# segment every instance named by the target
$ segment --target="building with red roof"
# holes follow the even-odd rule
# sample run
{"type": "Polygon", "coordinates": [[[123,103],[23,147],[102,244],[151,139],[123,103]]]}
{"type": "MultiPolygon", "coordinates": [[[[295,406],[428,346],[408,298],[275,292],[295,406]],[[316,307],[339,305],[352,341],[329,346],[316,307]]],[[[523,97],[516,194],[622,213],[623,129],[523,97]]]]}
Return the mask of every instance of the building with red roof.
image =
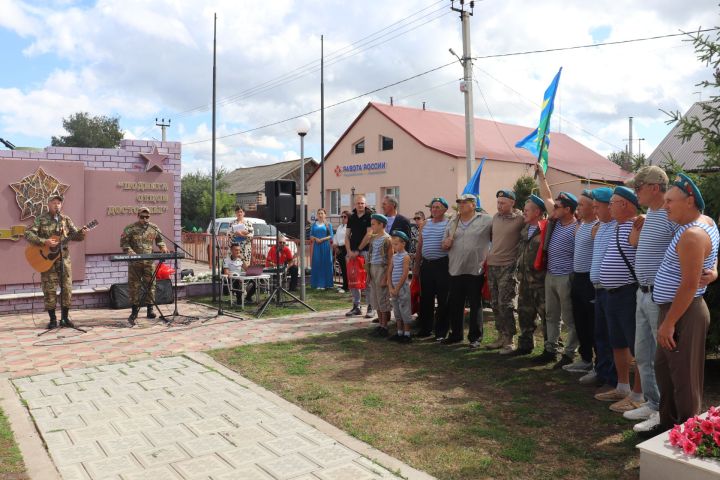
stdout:
{"type": "MultiPolygon", "coordinates": [[[[391,194],[399,198],[401,213],[411,216],[414,211],[424,210],[424,206],[433,196],[445,196],[451,203],[466,185],[465,140],[464,115],[370,102],[350,125],[327,154],[325,160],[325,205],[331,215],[352,207],[354,195],[364,194],[369,206],[379,206],[384,195],[391,194]]],[[[480,196],[483,207],[491,213],[495,211],[495,192],[500,189],[511,188],[521,175],[534,175],[535,158],[525,149],[516,148],[514,144],[531,132],[532,128],[475,118],[475,166],[481,158],[486,157],[480,184],[480,196]]],[[[553,192],[568,191],[578,194],[585,188],[592,188],[599,183],[621,183],[631,175],[603,156],[562,133],[551,133],[550,161],[547,176],[553,192]]],[[[317,170],[308,180],[308,209],[312,211],[320,207],[320,174],[317,170]]]]}

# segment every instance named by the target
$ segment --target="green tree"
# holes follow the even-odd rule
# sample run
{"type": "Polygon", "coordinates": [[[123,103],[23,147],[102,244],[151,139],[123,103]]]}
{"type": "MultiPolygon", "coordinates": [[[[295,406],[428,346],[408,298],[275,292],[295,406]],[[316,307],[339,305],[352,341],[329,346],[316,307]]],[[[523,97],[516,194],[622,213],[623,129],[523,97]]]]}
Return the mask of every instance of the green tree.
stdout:
{"type": "Polygon", "coordinates": [[[647,160],[645,154],[641,154],[631,155],[625,151],[615,152],[608,155],[608,159],[614,163],[615,163],[628,172],[635,172],[647,164],[647,160]]]}
{"type": "Polygon", "coordinates": [[[521,210],[524,208],[525,203],[536,187],[536,183],[533,177],[528,175],[520,176],[513,186],[513,190],[516,196],[515,207],[521,210]]]}
{"type": "MultiPolygon", "coordinates": [[[[184,174],[181,180],[181,225],[187,232],[197,228],[201,231],[205,231],[211,219],[212,203],[212,175],[199,172],[184,174]]],[[[227,185],[222,178],[227,172],[221,168],[216,173],[216,212],[218,217],[232,216],[234,213],[235,197],[221,190],[227,185]]]]}
{"type": "Polygon", "coordinates": [[[51,140],[51,146],[79,147],[100,148],[116,148],[120,143],[124,135],[120,129],[119,124],[119,117],[96,116],[92,117],[86,112],[78,112],[63,120],[63,127],[70,135],[58,137],[53,136],[51,140]]]}

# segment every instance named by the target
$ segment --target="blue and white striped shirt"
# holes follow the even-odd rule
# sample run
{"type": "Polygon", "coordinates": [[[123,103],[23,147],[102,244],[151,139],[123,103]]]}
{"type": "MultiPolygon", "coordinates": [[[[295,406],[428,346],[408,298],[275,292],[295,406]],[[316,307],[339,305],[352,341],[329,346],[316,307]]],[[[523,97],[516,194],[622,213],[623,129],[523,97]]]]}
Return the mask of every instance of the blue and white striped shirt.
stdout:
{"type": "Polygon", "coordinates": [[[605,289],[613,289],[634,283],[635,281],[622,256],[618,248],[618,242],[631,266],[634,266],[636,252],[636,248],[629,244],[628,238],[633,227],[633,221],[632,219],[617,225],[612,234],[604,257],[602,263],[599,279],[605,289]]]}
{"type": "Polygon", "coordinates": [[[655,210],[648,209],[646,216],[639,238],[636,257],[636,274],[641,285],[647,286],[653,284],[655,276],[678,226],[667,218],[667,211],[662,208],[655,210]]]}
{"type": "MultiPolygon", "coordinates": [[[[682,234],[688,229],[692,227],[698,227],[703,229],[709,236],[712,244],[712,248],[710,254],[705,259],[703,263],[703,269],[710,269],[716,264],[717,260],[718,246],[720,241],[720,237],[717,226],[712,226],[708,225],[703,222],[696,221],[677,228],[677,232],[671,241],[656,275],[654,281],[653,301],[658,304],[662,304],[671,303],[674,299],[681,280],[681,272],[679,258],[676,248],[682,234]]],[[[694,296],[698,297],[704,294],[706,287],[702,287],[697,289],[694,296]]]]}
{"type": "Polygon", "coordinates": [[[574,235],[577,224],[576,222],[572,222],[564,226],[558,221],[554,225],[548,247],[548,260],[547,269],[548,273],[555,275],[566,275],[572,273],[573,269],[573,258],[575,235],[574,235]]]}
{"type": "Polygon", "coordinates": [[[592,230],[597,221],[598,220],[588,223],[581,223],[576,232],[575,237],[573,260],[573,271],[577,273],[586,273],[590,272],[592,261],[593,245],[592,230]]]}
{"type": "Polygon", "coordinates": [[[603,259],[607,250],[609,243],[613,238],[616,225],[616,220],[612,220],[606,223],[601,222],[596,233],[593,244],[592,263],[590,273],[590,281],[595,284],[600,283],[600,271],[603,259]]]}
{"type": "Polygon", "coordinates": [[[403,273],[403,264],[404,258],[408,255],[406,251],[402,251],[393,255],[393,267],[391,279],[393,288],[397,286],[403,273]]]}
{"type": "Polygon", "coordinates": [[[538,225],[528,225],[528,239],[532,238],[533,235],[538,228],[539,228],[538,225]]]}
{"type": "Polygon", "coordinates": [[[375,239],[371,241],[373,245],[372,250],[372,254],[369,263],[375,265],[386,265],[386,256],[382,256],[382,246],[385,241],[386,235],[382,235],[375,239]]]}
{"type": "Polygon", "coordinates": [[[445,231],[449,221],[446,218],[439,222],[435,222],[431,219],[426,222],[422,230],[422,257],[428,260],[436,260],[448,256],[448,252],[443,250],[441,246],[445,231]]]}

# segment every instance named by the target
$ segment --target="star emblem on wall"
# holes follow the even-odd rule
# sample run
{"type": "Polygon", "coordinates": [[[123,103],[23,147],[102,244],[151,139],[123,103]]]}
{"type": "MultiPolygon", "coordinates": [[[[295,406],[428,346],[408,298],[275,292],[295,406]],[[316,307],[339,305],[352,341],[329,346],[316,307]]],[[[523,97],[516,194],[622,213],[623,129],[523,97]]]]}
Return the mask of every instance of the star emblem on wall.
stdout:
{"type": "Polygon", "coordinates": [[[20,220],[38,216],[47,211],[47,203],[49,196],[58,194],[63,196],[71,185],[63,184],[53,176],[48,174],[39,166],[36,172],[23,178],[18,182],[9,185],[16,192],[16,201],[21,211],[21,215],[20,220]]]}
{"type": "Polygon", "coordinates": [[[341,170],[340,166],[336,166],[335,170],[334,168],[335,175],[339,177],[341,175],[342,169],[341,170]]]}
{"type": "Polygon", "coordinates": [[[148,153],[140,153],[141,157],[143,157],[147,162],[145,169],[146,172],[153,171],[159,172],[163,172],[162,162],[169,156],[162,154],[158,153],[158,149],[157,146],[154,146],[152,151],[148,153]]]}

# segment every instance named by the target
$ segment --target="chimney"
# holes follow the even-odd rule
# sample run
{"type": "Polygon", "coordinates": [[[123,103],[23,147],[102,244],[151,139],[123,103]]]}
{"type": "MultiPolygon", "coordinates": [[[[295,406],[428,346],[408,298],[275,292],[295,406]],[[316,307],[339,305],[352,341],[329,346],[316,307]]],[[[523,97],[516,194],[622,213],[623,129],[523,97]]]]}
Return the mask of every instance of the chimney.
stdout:
{"type": "Polygon", "coordinates": [[[391,95],[390,100],[390,106],[393,106],[393,98],[391,95]]]}
{"type": "Polygon", "coordinates": [[[426,103],[424,100],[422,103],[422,108],[424,112],[426,109],[426,103]]]}

